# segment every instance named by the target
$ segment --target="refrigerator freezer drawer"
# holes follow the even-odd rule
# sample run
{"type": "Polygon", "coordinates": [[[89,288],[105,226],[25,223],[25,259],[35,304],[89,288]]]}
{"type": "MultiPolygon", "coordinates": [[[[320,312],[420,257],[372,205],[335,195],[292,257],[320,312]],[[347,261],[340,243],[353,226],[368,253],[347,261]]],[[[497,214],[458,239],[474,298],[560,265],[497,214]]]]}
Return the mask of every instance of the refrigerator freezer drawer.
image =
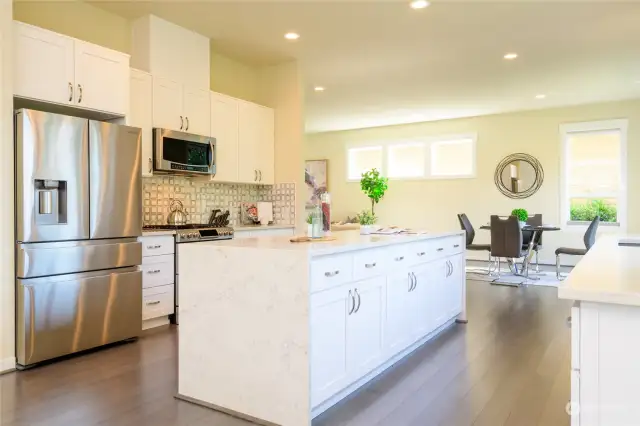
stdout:
{"type": "Polygon", "coordinates": [[[17,280],[17,359],[19,365],[25,366],[72,353],[139,336],[142,324],[142,273],[134,267],[114,270],[23,280],[17,280]]]}
{"type": "Polygon", "coordinates": [[[128,239],[100,240],[77,241],[50,243],[19,244],[16,257],[16,274],[18,278],[31,278],[74,273],[139,265],[142,263],[142,245],[134,238],[128,239]]]}

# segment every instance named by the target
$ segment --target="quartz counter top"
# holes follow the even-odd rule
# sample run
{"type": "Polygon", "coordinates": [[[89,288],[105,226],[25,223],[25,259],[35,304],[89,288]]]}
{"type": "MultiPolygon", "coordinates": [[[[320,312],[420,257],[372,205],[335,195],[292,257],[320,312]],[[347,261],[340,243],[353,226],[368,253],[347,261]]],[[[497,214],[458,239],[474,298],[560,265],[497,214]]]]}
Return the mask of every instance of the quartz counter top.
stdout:
{"type": "Polygon", "coordinates": [[[558,288],[558,297],[562,299],[636,306],[640,306],[640,247],[618,246],[619,236],[609,236],[599,239],[589,252],[579,262],[562,284],[558,288]]]}
{"type": "Polygon", "coordinates": [[[292,243],[289,236],[279,236],[228,240],[224,241],[204,242],[199,244],[209,244],[217,246],[260,249],[308,252],[310,256],[319,256],[377,247],[382,247],[397,244],[401,244],[460,235],[464,235],[463,231],[444,232],[403,235],[360,235],[358,231],[345,231],[331,235],[337,239],[330,241],[292,243]]]}
{"type": "Polygon", "coordinates": [[[295,225],[290,225],[277,224],[273,225],[246,225],[234,226],[233,228],[235,232],[250,231],[270,230],[275,229],[291,229],[295,228],[295,225]]]}
{"type": "Polygon", "coordinates": [[[158,236],[171,235],[175,235],[177,231],[173,230],[143,230],[142,235],[143,237],[150,236],[158,236]]]}

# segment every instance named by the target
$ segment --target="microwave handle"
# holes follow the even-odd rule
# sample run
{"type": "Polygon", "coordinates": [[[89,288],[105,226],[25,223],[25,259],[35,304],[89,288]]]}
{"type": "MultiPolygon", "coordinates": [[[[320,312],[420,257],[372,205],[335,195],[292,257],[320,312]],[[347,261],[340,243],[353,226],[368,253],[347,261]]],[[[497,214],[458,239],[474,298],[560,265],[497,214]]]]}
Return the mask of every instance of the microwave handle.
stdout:
{"type": "Polygon", "coordinates": [[[215,147],[212,141],[212,139],[209,139],[209,143],[211,151],[211,156],[210,160],[209,169],[212,169],[215,161],[215,147]]]}

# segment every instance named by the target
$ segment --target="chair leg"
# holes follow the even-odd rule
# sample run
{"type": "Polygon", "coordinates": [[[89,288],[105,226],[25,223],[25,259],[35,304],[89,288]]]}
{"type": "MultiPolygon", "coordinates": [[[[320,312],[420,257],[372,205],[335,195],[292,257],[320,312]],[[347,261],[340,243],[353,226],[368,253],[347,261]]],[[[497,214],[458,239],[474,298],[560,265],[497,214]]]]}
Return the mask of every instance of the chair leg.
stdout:
{"type": "Polygon", "coordinates": [[[497,257],[497,278],[500,278],[501,276],[501,258],[499,257],[497,257]]]}
{"type": "Polygon", "coordinates": [[[538,274],[540,273],[539,264],[539,250],[536,250],[535,253],[536,260],[535,273],[538,274]]]}
{"type": "Polygon", "coordinates": [[[556,256],[556,276],[558,280],[562,280],[565,278],[561,275],[560,270],[560,256],[558,253],[556,256]]]}

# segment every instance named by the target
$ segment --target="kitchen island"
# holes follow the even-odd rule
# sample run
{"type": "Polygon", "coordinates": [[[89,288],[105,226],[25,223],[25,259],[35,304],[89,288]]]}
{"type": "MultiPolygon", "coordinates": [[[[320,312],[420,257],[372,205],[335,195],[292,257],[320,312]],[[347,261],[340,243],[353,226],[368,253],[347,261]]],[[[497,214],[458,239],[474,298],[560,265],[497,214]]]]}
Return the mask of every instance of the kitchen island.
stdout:
{"type": "Polygon", "coordinates": [[[178,397],[264,424],[291,426],[309,425],[313,418],[373,378],[456,321],[466,322],[464,233],[460,232],[395,236],[362,236],[353,230],[337,233],[334,241],[307,243],[291,243],[288,237],[268,237],[187,244],[179,260],[181,273],[178,397]]]}
{"type": "MultiPolygon", "coordinates": [[[[640,257],[640,246],[632,247],[618,245],[619,237],[612,236],[599,239],[558,289],[558,297],[575,301],[567,324],[571,327],[571,392],[570,409],[572,426],[640,425],[640,408],[636,391],[640,382],[640,370],[637,365],[640,354],[640,257]]],[[[632,238],[636,243],[640,244],[640,238],[632,238]]]]}

